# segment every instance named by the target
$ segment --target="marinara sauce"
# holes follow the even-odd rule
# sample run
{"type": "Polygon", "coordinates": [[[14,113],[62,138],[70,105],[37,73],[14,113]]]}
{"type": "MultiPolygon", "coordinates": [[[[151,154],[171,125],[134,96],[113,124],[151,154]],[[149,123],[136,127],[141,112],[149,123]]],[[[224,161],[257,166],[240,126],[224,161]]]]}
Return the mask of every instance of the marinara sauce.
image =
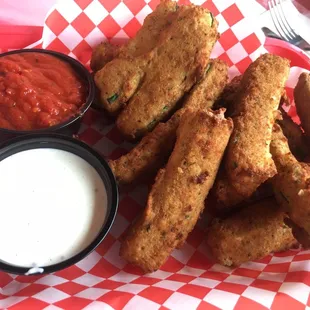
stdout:
{"type": "Polygon", "coordinates": [[[13,54],[0,57],[0,128],[19,130],[29,130],[45,128],[56,125],[69,119],[77,114],[81,106],[85,103],[87,92],[85,84],[70,65],[58,58],[48,54],[32,52],[24,52],[26,53],[13,54]]]}

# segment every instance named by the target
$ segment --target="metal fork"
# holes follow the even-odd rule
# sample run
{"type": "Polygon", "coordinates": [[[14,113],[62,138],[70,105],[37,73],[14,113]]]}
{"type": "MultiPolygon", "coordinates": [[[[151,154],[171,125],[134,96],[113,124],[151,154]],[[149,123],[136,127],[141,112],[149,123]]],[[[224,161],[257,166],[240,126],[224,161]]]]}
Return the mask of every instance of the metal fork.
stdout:
{"type": "Polygon", "coordinates": [[[300,48],[304,50],[310,50],[310,46],[300,35],[296,33],[292,27],[290,25],[286,17],[283,9],[282,0],[268,0],[268,4],[270,11],[271,17],[277,31],[282,38],[283,39],[288,42],[299,47],[300,48]]]}

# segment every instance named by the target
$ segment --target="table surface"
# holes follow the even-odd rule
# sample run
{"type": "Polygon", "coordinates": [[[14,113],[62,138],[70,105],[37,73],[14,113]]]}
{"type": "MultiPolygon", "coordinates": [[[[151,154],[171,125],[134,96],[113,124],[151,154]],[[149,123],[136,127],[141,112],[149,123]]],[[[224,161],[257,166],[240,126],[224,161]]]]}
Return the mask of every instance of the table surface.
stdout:
{"type": "MultiPolygon", "coordinates": [[[[44,22],[45,17],[50,8],[58,1],[56,0],[46,0],[42,1],[32,0],[25,1],[19,0],[0,0],[0,25],[6,24],[17,25],[42,26],[44,22]],[[35,8],[35,16],[33,13],[33,8],[35,8]]],[[[310,11],[310,0],[293,0],[293,1],[299,10],[303,10],[305,8],[310,11]]],[[[267,0],[257,0],[257,2],[261,4],[266,8],[268,8],[267,0]]]]}
{"type": "Polygon", "coordinates": [[[19,0],[0,0],[0,24],[22,25],[37,26],[43,26],[45,17],[50,8],[55,4],[57,0],[46,0],[42,1],[32,0],[23,1],[19,0]],[[35,14],[33,14],[33,10],[35,7],[35,14]]]}

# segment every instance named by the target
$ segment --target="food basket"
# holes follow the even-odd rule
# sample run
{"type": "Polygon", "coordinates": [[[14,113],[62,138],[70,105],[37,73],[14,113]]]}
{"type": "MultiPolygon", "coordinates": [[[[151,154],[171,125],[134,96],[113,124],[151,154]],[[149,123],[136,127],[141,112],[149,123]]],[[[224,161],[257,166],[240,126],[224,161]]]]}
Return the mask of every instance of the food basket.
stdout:
{"type": "MultiPolygon", "coordinates": [[[[47,309],[51,310],[62,309],[241,309],[305,309],[310,307],[310,251],[292,250],[267,256],[260,260],[243,264],[237,268],[227,268],[213,262],[210,258],[205,242],[205,227],[203,219],[190,235],[182,248],[174,251],[166,263],[156,273],[144,274],[138,269],[128,264],[119,257],[120,238],[125,230],[145,204],[149,184],[131,187],[121,191],[119,211],[114,224],[109,234],[97,249],[82,261],[71,267],[53,274],[38,276],[17,276],[0,272],[0,309],[47,309]]],[[[135,35],[144,19],[159,4],[158,0],[68,0],[57,2],[49,12],[46,18],[41,39],[26,47],[50,49],[61,52],[76,58],[88,67],[93,46],[104,40],[119,43],[135,35]]],[[[253,60],[266,51],[264,47],[265,38],[253,22],[265,9],[263,1],[245,0],[234,1],[230,0],[194,0],[193,3],[202,5],[212,11],[219,23],[219,29],[221,36],[214,49],[211,57],[219,57],[230,65],[230,78],[243,72],[253,60]]],[[[110,120],[102,112],[92,109],[85,116],[78,137],[98,151],[105,157],[114,159],[125,153],[133,145],[124,141],[110,120]]],[[[303,68],[293,67],[288,84],[288,93],[292,95],[292,88],[296,82],[296,78],[303,68]]],[[[190,4],[189,0],[180,0],[179,4],[190,4]]],[[[296,115],[293,106],[290,112],[292,116],[296,115]]]]}

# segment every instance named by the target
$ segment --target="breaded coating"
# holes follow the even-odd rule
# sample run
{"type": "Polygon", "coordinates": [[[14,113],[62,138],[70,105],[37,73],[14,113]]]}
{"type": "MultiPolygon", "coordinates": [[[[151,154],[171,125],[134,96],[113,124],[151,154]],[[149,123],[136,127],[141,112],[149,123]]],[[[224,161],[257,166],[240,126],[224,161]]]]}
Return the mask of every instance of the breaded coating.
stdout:
{"type": "Polygon", "coordinates": [[[214,257],[220,264],[227,266],[238,266],[243,263],[262,258],[272,252],[284,251],[296,245],[297,243],[292,233],[292,229],[283,222],[286,217],[284,212],[280,210],[273,199],[266,199],[244,209],[228,218],[223,220],[219,219],[214,219],[208,229],[207,242],[214,257]]]}
{"type": "Polygon", "coordinates": [[[218,101],[216,106],[219,108],[221,107],[226,108],[226,115],[232,115],[234,108],[233,109],[235,99],[237,95],[240,85],[242,77],[242,75],[238,75],[240,76],[235,76],[225,87],[218,101]]]}
{"type": "Polygon", "coordinates": [[[272,128],[277,115],[276,112],[278,108],[285,83],[288,77],[290,65],[288,60],[272,54],[264,54],[249,66],[243,76],[235,105],[235,109],[233,118],[235,128],[228,146],[227,153],[225,160],[226,171],[229,180],[239,194],[246,198],[251,196],[259,186],[267,180],[275,175],[277,171],[270,153],[270,145],[272,134],[272,128]]]}
{"type": "Polygon", "coordinates": [[[153,131],[144,136],[140,142],[127,154],[114,161],[110,161],[110,165],[119,184],[127,184],[135,182],[145,175],[152,175],[161,167],[165,164],[173,149],[176,137],[176,132],[180,118],[185,108],[189,107],[196,108],[212,108],[213,104],[218,98],[224,87],[227,80],[227,65],[219,60],[211,60],[206,74],[202,80],[192,88],[184,103],[184,108],[176,112],[168,122],[164,123],[159,123],[153,131]]]}
{"type": "Polygon", "coordinates": [[[154,175],[167,161],[173,149],[176,138],[176,131],[179,124],[179,120],[184,110],[182,109],[175,113],[170,120],[165,123],[159,123],[152,132],[148,133],[131,151],[118,159],[109,161],[110,166],[119,184],[128,184],[133,183],[140,179],[146,175],[154,175]]]}
{"type": "MultiPolygon", "coordinates": [[[[307,146],[305,137],[299,125],[295,123],[282,107],[283,105],[290,106],[290,101],[287,95],[285,90],[284,90],[281,97],[280,106],[279,110],[280,110],[282,115],[282,119],[278,119],[277,122],[281,127],[284,133],[288,140],[290,148],[292,152],[298,159],[303,160],[309,152],[309,147],[307,146]]],[[[242,74],[233,78],[227,85],[224,89],[218,101],[215,105],[217,107],[223,107],[227,109],[225,116],[232,116],[234,110],[233,107],[233,103],[237,94],[240,83],[242,78],[242,74]]]]}
{"type": "MultiPolygon", "coordinates": [[[[287,114],[281,107],[284,105],[289,106],[290,102],[284,89],[280,103],[280,110],[282,114],[282,119],[278,119],[277,122],[281,127],[288,140],[292,153],[300,159],[304,159],[309,152],[308,148],[306,144],[304,135],[301,129],[287,114]]],[[[218,202],[218,211],[228,210],[232,207],[239,204],[244,200],[243,196],[239,194],[228,179],[223,171],[217,178],[214,187],[214,192],[218,202]]],[[[224,114],[231,116],[234,112],[233,104],[237,95],[241,83],[242,75],[240,75],[233,78],[230,83],[228,83],[221,95],[217,104],[217,106],[227,107],[228,111],[224,114]]],[[[265,190],[262,196],[259,191],[259,197],[265,196],[265,190]]]]}
{"type": "Polygon", "coordinates": [[[188,109],[181,118],[177,133],[177,141],[165,169],[160,170],[148,198],[146,208],[140,218],[129,230],[121,246],[120,255],[129,262],[140,267],[146,272],[150,272],[156,270],[163,264],[174,249],[182,244],[194,227],[204,207],[204,201],[214,181],[225,149],[233,128],[233,120],[224,118],[224,110],[213,112],[205,110],[196,110],[188,109]]]}
{"type": "Polygon", "coordinates": [[[306,141],[306,138],[302,130],[299,125],[295,123],[289,115],[282,109],[280,109],[282,115],[282,119],[278,120],[277,121],[277,122],[280,126],[284,134],[288,140],[289,147],[291,151],[296,158],[300,160],[304,160],[307,156],[309,153],[309,148],[306,141]]]}
{"type": "Polygon", "coordinates": [[[221,212],[227,210],[228,210],[232,207],[239,204],[240,203],[244,200],[243,196],[239,194],[231,184],[226,175],[224,171],[222,171],[222,173],[218,175],[214,185],[214,193],[218,203],[217,210],[217,211],[221,212]]]}
{"type": "Polygon", "coordinates": [[[109,62],[117,56],[119,51],[119,46],[115,45],[112,44],[106,41],[105,41],[96,46],[93,50],[90,62],[90,66],[91,68],[94,72],[98,71],[102,68],[109,62]]]}
{"type": "Polygon", "coordinates": [[[130,39],[126,45],[122,46],[120,50],[119,57],[123,58],[128,57],[134,57],[142,55],[150,51],[155,48],[160,38],[162,32],[170,25],[175,14],[178,8],[178,4],[174,1],[168,0],[161,0],[156,9],[145,18],[143,25],[134,37],[130,39]]]}
{"type": "MultiPolygon", "coordinates": [[[[282,108],[281,110],[283,119],[276,120],[281,127],[284,133],[288,140],[289,146],[293,154],[300,160],[304,159],[307,154],[309,154],[309,149],[306,143],[304,134],[301,129],[287,114],[282,108]]],[[[214,187],[214,192],[218,202],[218,209],[222,209],[219,211],[227,210],[245,200],[243,196],[238,193],[223,171],[217,178],[214,187]]]]}
{"type": "Polygon", "coordinates": [[[171,22],[171,18],[177,9],[177,4],[175,1],[167,0],[161,0],[155,10],[146,17],[143,24],[134,37],[129,39],[127,43],[121,46],[117,46],[109,43],[110,42],[103,42],[96,47],[93,51],[91,59],[91,67],[93,71],[97,71],[101,69],[109,62],[116,57],[123,58],[130,58],[142,55],[152,50],[156,45],[161,33],[171,22]]]}
{"type": "Polygon", "coordinates": [[[203,78],[198,83],[194,85],[190,92],[186,97],[184,104],[185,107],[200,108],[212,108],[215,102],[219,97],[228,81],[228,65],[224,61],[217,59],[212,59],[209,63],[206,69],[206,72],[203,78]]]}
{"type": "Polygon", "coordinates": [[[166,119],[176,107],[177,103],[192,86],[203,77],[208,63],[210,54],[218,36],[217,29],[217,23],[209,11],[199,6],[190,5],[180,7],[175,15],[171,25],[167,30],[163,32],[157,47],[153,49],[151,53],[152,57],[146,63],[144,55],[140,60],[144,65],[144,73],[139,88],[119,115],[116,123],[119,130],[126,138],[134,140],[143,136],[146,132],[150,131],[161,121],[166,119]]]}
{"type": "Polygon", "coordinates": [[[271,145],[271,152],[278,171],[278,173],[272,180],[274,190],[276,199],[283,209],[287,211],[290,218],[296,225],[304,229],[310,235],[310,166],[304,163],[298,162],[291,152],[287,140],[279,126],[275,124],[273,132],[273,137],[271,145]]]}
{"type": "Polygon", "coordinates": [[[296,106],[298,116],[299,116],[301,123],[302,126],[308,139],[310,140],[310,73],[305,73],[304,71],[299,77],[299,78],[298,82],[294,90],[294,98],[296,106]]]}
{"type": "MultiPolygon", "coordinates": [[[[128,43],[114,50],[113,61],[110,56],[111,44],[106,43],[101,50],[102,54],[101,61],[101,65],[112,61],[112,64],[108,64],[104,69],[97,72],[95,76],[95,81],[97,86],[101,91],[101,102],[106,110],[112,115],[116,115],[133,95],[137,89],[144,75],[143,71],[152,57],[151,51],[155,48],[158,43],[163,31],[166,31],[169,27],[176,12],[178,7],[176,2],[168,0],[162,0],[154,11],[145,18],[143,25],[137,33],[135,37],[131,38],[128,43]],[[109,60],[104,63],[103,59],[109,60]]],[[[95,58],[93,62],[100,57],[99,52],[92,54],[95,58]]]]}
{"type": "Polygon", "coordinates": [[[108,63],[100,70],[95,74],[94,79],[97,86],[100,91],[100,99],[104,109],[112,115],[117,115],[127,102],[135,93],[139,86],[144,76],[144,68],[151,58],[151,54],[147,54],[146,56],[132,59],[120,58],[116,58],[108,63]]]}
{"type": "MultiPolygon", "coordinates": [[[[230,182],[226,174],[224,167],[217,177],[214,186],[214,194],[217,200],[216,211],[222,213],[220,212],[225,212],[240,203],[244,200],[243,196],[239,194],[230,182]]],[[[227,109],[225,115],[232,115],[234,110],[234,103],[241,83],[242,75],[234,77],[225,87],[219,98],[217,103],[215,105],[218,107],[223,107],[227,109]]]]}
{"type": "Polygon", "coordinates": [[[230,213],[239,208],[247,205],[252,204],[263,199],[273,196],[273,190],[269,180],[258,187],[257,189],[249,198],[245,199],[238,193],[230,183],[223,170],[217,177],[213,189],[213,193],[216,199],[216,203],[214,207],[214,211],[219,215],[224,215],[230,213]]]}

